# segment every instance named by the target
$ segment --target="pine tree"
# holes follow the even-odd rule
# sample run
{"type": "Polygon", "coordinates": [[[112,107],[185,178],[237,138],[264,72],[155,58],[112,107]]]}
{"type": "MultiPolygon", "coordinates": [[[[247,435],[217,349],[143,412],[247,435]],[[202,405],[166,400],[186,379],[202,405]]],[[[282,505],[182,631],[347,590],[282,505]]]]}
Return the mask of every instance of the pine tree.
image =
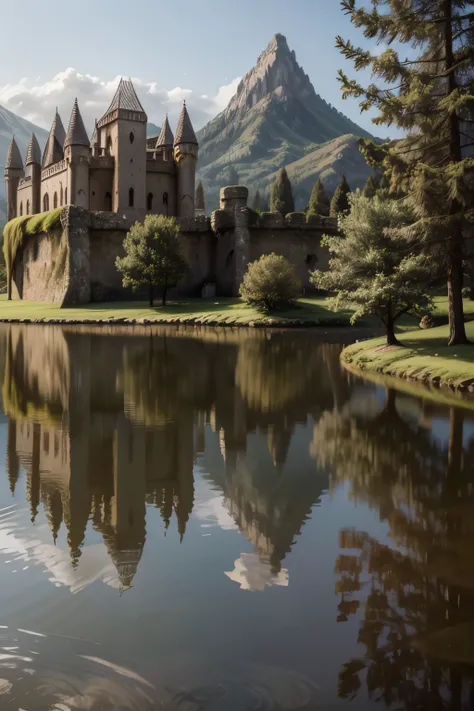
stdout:
{"type": "Polygon", "coordinates": [[[338,37],[337,44],[345,57],[353,61],[356,69],[369,70],[381,83],[365,87],[338,71],[344,97],[362,97],[361,110],[375,109],[379,112],[373,123],[397,126],[408,133],[405,139],[381,147],[362,141],[362,149],[375,166],[383,163],[391,178],[390,190],[406,196],[414,211],[414,224],[404,229],[404,234],[417,237],[422,249],[436,250],[438,259],[443,258],[447,276],[450,344],[466,343],[462,295],[465,242],[467,229],[474,217],[474,162],[468,155],[474,144],[474,13],[472,4],[466,0],[389,0],[373,3],[371,10],[356,6],[356,0],[343,0],[341,6],[355,26],[361,28],[366,39],[389,45],[387,49],[377,56],[338,37]],[[410,58],[402,59],[392,46],[394,42],[409,44],[413,53],[410,58]]]}
{"type": "Polygon", "coordinates": [[[259,189],[257,189],[257,190],[254,197],[253,205],[253,209],[256,211],[260,212],[261,210],[262,201],[261,196],[259,189]]]}
{"type": "Polygon", "coordinates": [[[363,197],[371,198],[375,196],[377,189],[377,184],[373,176],[371,174],[368,178],[362,191],[363,197]]]}
{"type": "Polygon", "coordinates": [[[330,203],[330,215],[334,217],[338,216],[339,214],[347,212],[350,208],[349,201],[349,195],[351,190],[344,174],[343,174],[330,203]]]}
{"type": "Polygon", "coordinates": [[[288,177],[287,172],[285,167],[283,166],[271,188],[270,201],[270,210],[273,212],[280,212],[283,216],[294,211],[294,202],[291,183],[288,177]]]}
{"type": "Polygon", "coordinates": [[[398,236],[396,228],[411,224],[413,218],[410,210],[406,204],[376,196],[370,199],[358,193],[350,196],[350,211],[339,216],[339,228],[342,236],[324,237],[324,243],[331,254],[329,268],[326,272],[315,271],[310,279],[319,288],[336,294],[331,306],[337,311],[343,308],[355,308],[352,321],[369,314],[378,316],[385,326],[388,344],[398,344],[394,330],[395,321],[403,315],[409,313],[419,318],[429,312],[433,305],[427,288],[435,269],[432,261],[424,254],[412,254],[407,248],[407,240],[398,236]]]}
{"type": "Polygon", "coordinates": [[[202,181],[200,181],[197,187],[196,192],[196,209],[205,211],[205,200],[204,189],[202,183],[202,181]]]}
{"type": "Polygon", "coordinates": [[[313,187],[309,203],[308,214],[314,214],[326,216],[329,216],[330,201],[325,191],[323,183],[319,177],[318,179],[313,187]]]}
{"type": "Polygon", "coordinates": [[[239,185],[239,175],[237,169],[232,165],[228,167],[227,173],[227,177],[226,179],[228,183],[228,185],[239,185]]]}

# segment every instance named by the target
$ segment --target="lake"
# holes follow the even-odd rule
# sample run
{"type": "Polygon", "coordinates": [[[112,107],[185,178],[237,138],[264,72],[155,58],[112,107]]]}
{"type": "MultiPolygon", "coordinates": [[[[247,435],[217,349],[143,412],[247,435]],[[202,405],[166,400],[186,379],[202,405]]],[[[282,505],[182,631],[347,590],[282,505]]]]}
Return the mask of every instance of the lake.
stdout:
{"type": "Polygon", "coordinates": [[[30,711],[70,710],[271,711],[396,709],[400,711],[472,710],[474,706],[474,401],[461,407],[431,400],[360,379],[340,367],[338,333],[122,327],[101,328],[3,324],[0,328],[0,372],[3,406],[0,422],[0,708],[30,711]]]}

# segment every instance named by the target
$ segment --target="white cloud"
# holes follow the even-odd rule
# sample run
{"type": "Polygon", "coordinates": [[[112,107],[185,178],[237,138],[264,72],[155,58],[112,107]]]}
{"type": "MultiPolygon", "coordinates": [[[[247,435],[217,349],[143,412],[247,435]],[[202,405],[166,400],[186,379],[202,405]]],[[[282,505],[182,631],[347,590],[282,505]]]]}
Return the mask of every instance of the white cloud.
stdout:
{"type": "MultiPolygon", "coordinates": [[[[119,81],[119,76],[107,80],[88,74],[83,74],[72,68],[68,68],[49,79],[39,77],[33,80],[24,77],[17,83],[0,86],[0,104],[15,113],[47,129],[50,125],[57,105],[66,128],[73,103],[76,96],[87,128],[91,132],[95,118],[100,118],[107,109],[119,81]]],[[[147,82],[139,78],[132,78],[138,95],[150,122],[161,125],[164,115],[168,111],[172,128],[176,126],[182,103],[185,98],[195,129],[199,128],[225,108],[229,100],[236,91],[240,78],[234,79],[230,84],[220,87],[216,95],[199,94],[188,88],[177,87],[167,90],[158,87],[155,82],[147,82]]]]}

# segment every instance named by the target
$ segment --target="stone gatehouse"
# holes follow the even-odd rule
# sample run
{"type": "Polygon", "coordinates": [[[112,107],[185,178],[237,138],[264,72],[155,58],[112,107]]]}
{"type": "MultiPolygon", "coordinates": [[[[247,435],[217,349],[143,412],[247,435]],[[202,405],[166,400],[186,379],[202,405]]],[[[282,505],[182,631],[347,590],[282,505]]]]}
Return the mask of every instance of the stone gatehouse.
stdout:
{"type": "MultiPolygon", "coordinates": [[[[329,254],[321,245],[322,234],[337,232],[337,223],[333,218],[313,217],[308,223],[304,214],[293,213],[284,217],[278,213],[257,214],[247,207],[248,189],[242,186],[222,187],[220,206],[210,217],[178,217],[182,249],[188,263],[187,275],[170,292],[170,296],[236,296],[249,262],[271,252],[283,255],[294,265],[306,289],[310,289],[309,275],[317,266],[323,270],[327,267],[329,254]]],[[[64,306],[98,301],[131,298],[131,292],[123,290],[121,277],[115,266],[116,257],[123,254],[123,241],[133,221],[129,217],[107,212],[93,211],[70,205],[62,208],[60,226],[51,232],[24,238],[23,248],[16,257],[12,275],[12,298],[56,302],[64,306]]]]}

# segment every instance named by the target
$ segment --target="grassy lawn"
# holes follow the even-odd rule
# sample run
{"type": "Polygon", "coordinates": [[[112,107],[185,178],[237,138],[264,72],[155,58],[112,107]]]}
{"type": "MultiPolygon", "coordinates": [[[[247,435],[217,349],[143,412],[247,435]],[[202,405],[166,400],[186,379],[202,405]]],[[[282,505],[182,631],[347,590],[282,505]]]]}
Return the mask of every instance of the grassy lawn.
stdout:
{"type": "MultiPolygon", "coordinates": [[[[452,387],[474,391],[474,345],[448,347],[448,326],[442,326],[426,330],[411,330],[397,335],[404,347],[393,346],[387,347],[384,338],[373,339],[353,344],[344,350],[342,356],[343,362],[368,371],[406,378],[413,378],[438,385],[448,385],[452,387]]],[[[466,323],[468,338],[474,342],[474,321],[466,323]]]]}
{"type": "Polygon", "coordinates": [[[61,309],[58,304],[27,301],[7,301],[3,294],[0,298],[0,320],[55,321],[109,321],[119,322],[130,321],[185,324],[214,324],[242,326],[252,324],[275,326],[295,325],[348,326],[350,315],[349,311],[334,313],[328,309],[325,297],[300,299],[295,308],[263,314],[238,299],[216,298],[212,300],[190,299],[171,302],[164,307],[160,305],[150,308],[145,302],[119,302],[97,303],[61,309]]]}

